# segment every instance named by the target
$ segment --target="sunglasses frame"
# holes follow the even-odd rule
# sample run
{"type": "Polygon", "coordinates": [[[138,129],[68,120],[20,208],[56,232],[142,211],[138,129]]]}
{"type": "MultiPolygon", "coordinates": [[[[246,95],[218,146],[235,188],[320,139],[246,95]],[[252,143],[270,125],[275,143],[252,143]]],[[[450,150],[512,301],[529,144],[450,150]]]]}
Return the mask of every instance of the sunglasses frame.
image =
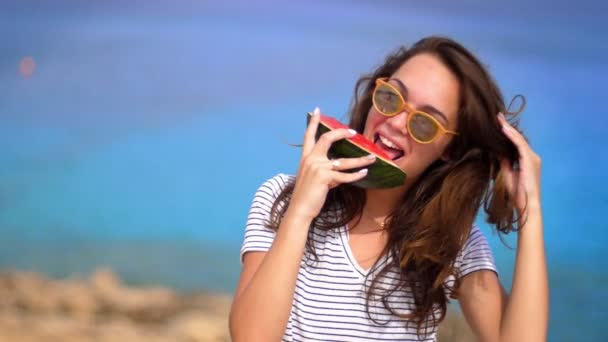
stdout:
{"type": "Polygon", "coordinates": [[[381,114],[388,117],[394,116],[400,113],[406,108],[408,115],[406,126],[409,134],[416,142],[423,144],[429,144],[436,140],[440,135],[447,134],[458,135],[458,132],[446,129],[438,120],[431,115],[425,112],[414,109],[406,102],[401,93],[395,86],[388,82],[388,77],[376,79],[376,85],[372,94],[372,100],[374,108],[381,114]],[[381,85],[389,86],[398,96],[401,101],[401,107],[393,113],[387,113],[381,110],[379,106],[376,103],[376,92],[381,85]],[[420,140],[411,133],[411,121],[415,116],[414,114],[422,115],[432,121],[438,128],[436,133],[430,140],[426,141],[420,140]]]}

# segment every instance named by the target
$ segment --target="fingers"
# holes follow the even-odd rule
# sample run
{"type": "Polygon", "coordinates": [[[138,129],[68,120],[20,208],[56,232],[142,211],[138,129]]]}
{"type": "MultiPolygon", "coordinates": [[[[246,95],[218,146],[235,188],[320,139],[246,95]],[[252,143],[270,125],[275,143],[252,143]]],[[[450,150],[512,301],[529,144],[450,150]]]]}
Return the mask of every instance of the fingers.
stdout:
{"type": "Polygon", "coordinates": [[[502,126],[502,129],[505,134],[516,146],[520,155],[521,161],[526,164],[526,159],[530,158],[534,163],[539,164],[540,162],[540,158],[531,148],[529,144],[523,135],[513,127],[512,127],[501,112],[498,116],[500,122],[502,126]]]}
{"type": "Polygon", "coordinates": [[[343,183],[355,182],[365,177],[368,172],[368,168],[363,168],[355,172],[341,172],[345,170],[364,167],[374,162],[375,158],[373,160],[367,156],[359,158],[350,158],[312,162],[307,159],[304,163],[306,171],[301,174],[305,174],[312,175],[330,188],[335,187],[343,183]]]}
{"type": "Polygon", "coordinates": [[[355,182],[362,179],[366,176],[368,172],[367,167],[356,172],[350,173],[340,172],[336,171],[332,171],[331,178],[332,176],[332,182],[330,183],[330,187],[334,187],[340,184],[344,183],[348,183],[355,182]]]}
{"type": "Polygon", "coordinates": [[[523,150],[530,147],[528,143],[521,133],[516,130],[506,119],[502,113],[499,113],[498,117],[502,127],[502,129],[505,134],[516,146],[522,155],[523,150]]]}
{"type": "Polygon", "coordinates": [[[353,169],[363,167],[372,164],[376,159],[375,155],[371,154],[369,155],[357,158],[343,158],[332,160],[330,161],[332,165],[332,169],[336,171],[341,171],[353,169]]]}
{"type": "Polygon", "coordinates": [[[342,158],[329,161],[331,170],[334,170],[331,174],[332,179],[329,184],[330,188],[337,186],[342,183],[354,182],[364,178],[368,171],[367,168],[361,169],[356,172],[339,172],[363,167],[374,163],[376,159],[375,155],[371,154],[369,155],[357,158],[342,158]]]}
{"type": "Polygon", "coordinates": [[[337,141],[342,139],[349,138],[355,135],[357,131],[350,129],[336,129],[323,134],[319,139],[316,144],[313,150],[314,153],[320,156],[326,156],[332,144],[337,141]]]}
{"type": "Polygon", "coordinates": [[[319,161],[312,163],[312,167],[326,183],[333,187],[343,183],[353,182],[364,178],[368,171],[365,167],[374,163],[377,158],[373,155],[370,155],[357,158],[342,158],[333,160],[319,161]],[[343,172],[351,169],[361,169],[355,172],[343,172]]]}
{"type": "Polygon", "coordinates": [[[307,129],[306,128],[304,139],[302,151],[302,156],[306,156],[311,153],[315,145],[315,137],[320,119],[320,111],[317,106],[312,113],[307,129]]]}

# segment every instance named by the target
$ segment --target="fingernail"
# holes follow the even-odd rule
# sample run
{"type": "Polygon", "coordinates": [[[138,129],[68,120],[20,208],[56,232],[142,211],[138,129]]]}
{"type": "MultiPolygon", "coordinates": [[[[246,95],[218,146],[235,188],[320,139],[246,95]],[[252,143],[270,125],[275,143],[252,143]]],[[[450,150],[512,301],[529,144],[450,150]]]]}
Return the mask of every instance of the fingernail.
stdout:
{"type": "Polygon", "coordinates": [[[369,171],[367,170],[369,169],[366,168],[362,169],[356,172],[359,173],[365,174],[369,171]]]}
{"type": "Polygon", "coordinates": [[[357,133],[355,130],[351,129],[348,130],[351,135],[356,135],[357,133]]]}
{"type": "Polygon", "coordinates": [[[501,112],[499,112],[498,115],[500,117],[503,119],[505,119],[504,114],[501,112]]]}
{"type": "Polygon", "coordinates": [[[370,154],[364,157],[369,160],[373,160],[377,157],[373,154],[370,154]]]}
{"type": "Polygon", "coordinates": [[[315,107],[314,112],[313,110],[313,115],[315,115],[315,116],[320,114],[320,110],[319,107],[315,107]]]}

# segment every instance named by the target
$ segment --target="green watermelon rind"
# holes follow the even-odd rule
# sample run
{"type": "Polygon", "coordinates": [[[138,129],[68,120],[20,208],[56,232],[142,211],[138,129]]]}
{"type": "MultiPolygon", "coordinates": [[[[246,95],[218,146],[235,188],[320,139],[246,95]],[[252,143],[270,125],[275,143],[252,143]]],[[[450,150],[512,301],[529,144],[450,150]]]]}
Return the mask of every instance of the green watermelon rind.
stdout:
{"type": "MultiPolygon", "coordinates": [[[[367,176],[360,180],[350,184],[363,188],[391,188],[403,185],[406,178],[406,173],[393,163],[388,162],[382,158],[377,157],[375,162],[371,165],[367,166],[368,172],[367,176]]],[[[343,139],[333,143],[328,153],[329,159],[344,158],[353,158],[365,156],[373,152],[364,149],[348,139],[343,139]]],[[[331,128],[321,120],[318,127],[315,138],[318,140],[321,135],[331,130],[331,128]]],[[[362,168],[354,168],[345,172],[356,172],[362,168]]],[[[308,118],[311,117],[309,112],[308,118]]]]}

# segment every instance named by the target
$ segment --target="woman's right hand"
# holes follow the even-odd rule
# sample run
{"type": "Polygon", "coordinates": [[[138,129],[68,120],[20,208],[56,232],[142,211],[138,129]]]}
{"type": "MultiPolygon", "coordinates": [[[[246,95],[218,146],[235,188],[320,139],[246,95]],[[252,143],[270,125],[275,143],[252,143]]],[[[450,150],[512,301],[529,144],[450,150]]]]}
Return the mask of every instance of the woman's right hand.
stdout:
{"type": "Polygon", "coordinates": [[[357,158],[344,158],[331,160],[326,156],[332,144],[336,141],[354,136],[357,132],[351,129],[336,129],[323,134],[318,141],[314,141],[320,119],[320,110],[315,108],[305,133],[303,147],[294,189],[287,212],[307,220],[312,220],[320,213],[329,190],[343,183],[348,183],[357,181],[367,176],[367,167],[357,172],[351,173],[341,171],[367,166],[375,162],[375,155],[371,155],[357,158]]]}

